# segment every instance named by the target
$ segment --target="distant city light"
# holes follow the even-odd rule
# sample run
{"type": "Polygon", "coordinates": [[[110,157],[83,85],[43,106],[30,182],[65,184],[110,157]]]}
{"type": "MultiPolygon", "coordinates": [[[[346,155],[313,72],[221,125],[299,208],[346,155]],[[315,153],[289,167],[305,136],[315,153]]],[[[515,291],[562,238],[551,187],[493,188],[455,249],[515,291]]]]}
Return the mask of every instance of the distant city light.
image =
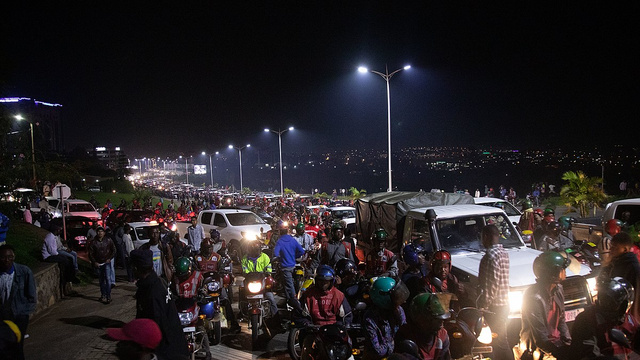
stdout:
{"type": "Polygon", "coordinates": [[[96,147],[95,150],[98,151],[106,151],[106,147],[96,147]]]}

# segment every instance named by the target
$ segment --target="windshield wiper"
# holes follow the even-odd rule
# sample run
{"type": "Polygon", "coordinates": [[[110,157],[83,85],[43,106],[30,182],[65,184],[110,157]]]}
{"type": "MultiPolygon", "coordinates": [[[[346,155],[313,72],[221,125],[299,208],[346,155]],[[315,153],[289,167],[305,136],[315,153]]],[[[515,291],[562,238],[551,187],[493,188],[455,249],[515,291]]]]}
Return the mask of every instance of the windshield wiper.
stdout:
{"type": "Polygon", "coordinates": [[[479,249],[475,249],[467,247],[460,247],[459,249],[472,252],[480,252],[480,250],[479,249]]]}

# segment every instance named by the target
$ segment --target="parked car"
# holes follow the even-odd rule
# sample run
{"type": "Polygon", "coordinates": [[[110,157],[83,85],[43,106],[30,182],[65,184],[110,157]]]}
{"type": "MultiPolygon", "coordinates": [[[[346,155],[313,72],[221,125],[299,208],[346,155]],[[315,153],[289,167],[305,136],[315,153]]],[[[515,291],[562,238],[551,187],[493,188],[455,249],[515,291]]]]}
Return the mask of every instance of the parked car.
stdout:
{"type": "Polygon", "coordinates": [[[79,200],[75,199],[73,200],[69,199],[64,201],[65,211],[65,216],[82,216],[97,220],[101,219],[101,214],[96,210],[92,204],[84,200],[79,200]]]}
{"type": "Polygon", "coordinates": [[[101,190],[99,186],[93,185],[95,186],[91,186],[86,189],[90,192],[100,192],[101,190]]]}
{"type": "MultiPolygon", "coordinates": [[[[75,251],[86,249],[87,241],[86,236],[91,226],[97,221],[86,217],[78,216],[65,216],[66,236],[68,247],[75,251]]],[[[51,220],[51,225],[63,227],[62,216],[51,220]]]]}

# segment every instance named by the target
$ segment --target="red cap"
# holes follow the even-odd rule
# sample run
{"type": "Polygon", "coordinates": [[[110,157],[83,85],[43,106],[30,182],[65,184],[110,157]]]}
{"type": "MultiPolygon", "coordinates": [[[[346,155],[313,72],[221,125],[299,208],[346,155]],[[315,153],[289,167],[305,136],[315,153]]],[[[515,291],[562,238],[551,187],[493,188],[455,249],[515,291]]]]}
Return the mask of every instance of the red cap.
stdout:
{"type": "Polygon", "coordinates": [[[106,330],[109,337],[115,340],[123,341],[121,340],[132,341],[148,349],[156,349],[162,338],[162,334],[157,324],[153,320],[141,318],[142,319],[135,319],[126,324],[121,328],[109,328],[106,330]]]}

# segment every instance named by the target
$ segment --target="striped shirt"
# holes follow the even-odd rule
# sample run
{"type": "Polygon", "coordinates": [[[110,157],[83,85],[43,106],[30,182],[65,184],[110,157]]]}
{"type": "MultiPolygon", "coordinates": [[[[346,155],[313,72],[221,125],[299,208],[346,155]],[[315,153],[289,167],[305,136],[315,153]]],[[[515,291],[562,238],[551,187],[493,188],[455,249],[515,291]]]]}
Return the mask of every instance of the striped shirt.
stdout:
{"type": "Polygon", "coordinates": [[[509,295],[509,259],[508,255],[501,244],[497,244],[488,248],[480,263],[478,280],[480,289],[485,290],[480,303],[483,307],[487,308],[490,306],[505,306],[509,304],[508,293],[509,295]]]}

